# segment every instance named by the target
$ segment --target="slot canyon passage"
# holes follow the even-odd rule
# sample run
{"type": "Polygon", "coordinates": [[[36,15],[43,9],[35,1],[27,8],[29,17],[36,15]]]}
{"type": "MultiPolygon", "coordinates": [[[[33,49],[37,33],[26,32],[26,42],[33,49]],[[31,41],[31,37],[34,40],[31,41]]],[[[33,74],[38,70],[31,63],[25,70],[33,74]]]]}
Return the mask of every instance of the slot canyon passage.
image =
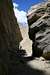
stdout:
{"type": "MultiPolygon", "coordinates": [[[[27,17],[28,23],[27,27],[20,26],[17,22],[17,19],[15,17],[15,13],[14,15],[12,0],[0,0],[0,75],[50,75],[50,60],[46,60],[49,59],[50,59],[50,50],[49,52],[50,46],[50,4],[49,0],[47,2],[39,4],[36,5],[31,7],[29,11],[28,9],[27,17]],[[38,46],[39,48],[42,48],[44,49],[42,55],[41,53],[41,49],[40,49],[40,53],[39,50],[37,52],[37,49],[35,50],[35,56],[36,54],[37,53],[37,57],[38,55],[39,52],[40,55],[40,57],[38,57],[34,58],[36,59],[29,59],[29,55],[30,57],[32,53],[32,49],[34,50],[33,46],[32,45],[33,43],[36,44],[37,41],[39,43],[38,46]],[[24,55],[21,54],[22,50],[24,54],[24,55]],[[36,34],[36,37],[33,36],[36,34]],[[40,43],[41,41],[43,43],[40,43]],[[40,37],[43,36],[45,37],[40,37]]],[[[37,46],[37,45],[34,46],[37,48],[37,46]]]]}
{"type": "MultiPolygon", "coordinates": [[[[21,47],[21,49],[22,49],[26,51],[25,57],[31,56],[32,55],[32,41],[29,39],[29,35],[28,35],[28,24],[26,24],[26,26],[22,26],[21,24],[19,24],[20,30],[22,35],[22,34],[23,40],[20,42],[19,49],[21,47]]],[[[25,24],[24,25],[25,25],[25,24]]]]}

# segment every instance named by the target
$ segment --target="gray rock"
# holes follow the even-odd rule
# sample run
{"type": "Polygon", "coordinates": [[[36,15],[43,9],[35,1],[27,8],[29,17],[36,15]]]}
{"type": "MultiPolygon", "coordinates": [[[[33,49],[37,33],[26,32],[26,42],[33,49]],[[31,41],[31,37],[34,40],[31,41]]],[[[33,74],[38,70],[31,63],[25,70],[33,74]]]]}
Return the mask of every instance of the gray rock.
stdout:
{"type": "MultiPolygon", "coordinates": [[[[44,55],[45,53],[50,52],[50,14],[49,14],[50,13],[50,3],[48,2],[47,3],[41,4],[41,7],[39,6],[39,8],[37,8],[37,10],[33,13],[29,15],[28,15],[28,25],[29,25],[29,31],[28,34],[29,34],[29,37],[33,41],[34,45],[33,45],[33,51],[35,55],[38,56],[40,51],[40,55],[44,55]],[[36,18],[36,21],[33,18],[37,16],[33,16],[29,19],[29,18],[32,14],[35,14],[35,13],[39,16],[40,15],[40,17],[39,18],[36,18]],[[32,19],[32,23],[30,23],[32,19]],[[34,52],[34,49],[35,49],[35,52],[34,52]],[[43,51],[41,52],[41,51],[43,51]],[[43,53],[41,54],[41,53],[43,53]],[[30,22],[29,21],[30,21],[30,22]],[[38,50],[38,51],[37,51],[38,50]]],[[[50,58],[50,56],[48,58],[50,58]]]]}

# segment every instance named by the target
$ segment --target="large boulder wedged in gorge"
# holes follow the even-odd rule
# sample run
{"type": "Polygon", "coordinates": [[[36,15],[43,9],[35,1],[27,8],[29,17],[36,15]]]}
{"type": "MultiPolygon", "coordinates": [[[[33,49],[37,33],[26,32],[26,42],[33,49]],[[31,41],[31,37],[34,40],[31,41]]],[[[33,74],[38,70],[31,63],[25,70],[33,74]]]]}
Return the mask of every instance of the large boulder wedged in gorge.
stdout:
{"type": "MultiPolygon", "coordinates": [[[[11,56],[13,56],[14,53],[14,56],[15,56],[14,52],[15,54],[16,52],[19,48],[19,44],[22,39],[22,38],[19,27],[16,20],[13,9],[12,0],[0,0],[0,75],[7,75],[8,71],[8,64],[11,62],[9,61],[13,62],[13,57],[11,59],[11,56]]],[[[9,64],[9,66],[10,66],[10,65],[9,64]]],[[[10,75],[10,74],[9,73],[9,75],[10,75]]]]}
{"type": "Polygon", "coordinates": [[[27,16],[28,20],[29,32],[28,30],[29,37],[33,42],[33,48],[32,46],[33,50],[33,56],[41,56],[41,55],[47,59],[50,59],[50,2],[49,1],[44,3],[43,3],[33,6],[32,5],[32,9],[28,11],[27,16]]]}

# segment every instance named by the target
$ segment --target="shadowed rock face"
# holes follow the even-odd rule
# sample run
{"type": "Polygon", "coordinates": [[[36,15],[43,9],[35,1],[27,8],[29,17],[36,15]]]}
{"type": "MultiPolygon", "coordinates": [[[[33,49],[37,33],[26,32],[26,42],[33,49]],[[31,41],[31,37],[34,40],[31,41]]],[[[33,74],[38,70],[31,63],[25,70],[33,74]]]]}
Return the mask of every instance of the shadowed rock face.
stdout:
{"type": "MultiPolygon", "coordinates": [[[[17,23],[16,19],[14,15],[13,8],[12,4],[11,6],[12,2],[9,0],[2,1],[4,0],[0,1],[3,3],[1,3],[0,12],[0,34],[1,36],[0,37],[4,36],[2,37],[5,38],[5,42],[3,42],[2,44],[0,42],[1,46],[3,43],[6,43],[4,44],[8,46],[8,48],[11,47],[15,47],[13,48],[18,47],[16,46],[18,42],[19,43],[22,39],[19,27],[17,23]]],[[[2,38],[0,39],[2,40],[2,38]]],[[[1,42],[2,42],[3,41],[1,41],[1,42]]],[[[4,45],[4,47],[5,47],[5,46],[4,45]]]]}
{"type": "Polygon", "coordinates": [[[8,69],[7,65],[10,61],[9,62],[10,58],[10,54],[12,56],[11,54],[15,54],[12,52],[17,52],[15,51],[19,49],[19,43],[22,39],[22,38],[19,27],[16,20],[13,9],[12,0],[0,0],[0,75],[8,75],[6,74],[8,69]],[[6,71],[6,72],[5,73],[5,71],[6,71]]]}
{"type": "Polygon", "coordinates": [[[44,3],[34,6],[32,6],[32,11],[28,12],[27,16],[28,20],[29,30],[28,35],[29,33],[29,37],[33,42],[33,52],[35,53],[32,53],[36,56],[39,56],[43,54],[43,57],[44,55],[45,56],[45,58],[48,56],[46,55],[46,57],[45,54],[47,54],[47,52],[49,55],[47,59],[50,59],[50,54],[48,52],[50,52],[50,2],[49,1],[45,3],[44,3]],[[36,10],[35,11],[35,9],[36,9],[36,10]]]}

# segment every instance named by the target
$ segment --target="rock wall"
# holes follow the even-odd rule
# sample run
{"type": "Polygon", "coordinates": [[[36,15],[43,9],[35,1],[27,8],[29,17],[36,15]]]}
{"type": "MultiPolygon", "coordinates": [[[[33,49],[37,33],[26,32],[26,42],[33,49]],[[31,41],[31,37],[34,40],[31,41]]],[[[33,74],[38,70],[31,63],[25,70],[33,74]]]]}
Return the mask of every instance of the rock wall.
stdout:
{"type": "Polygon", "coordinates": [[[33,47],[32,51],[33,49],[33,56],[39,56],[43,55],[45,58],[50,59],[50,1],[43,3],[30,7],[32,8],[28,11],[27,17],[28,19],[29,30],[28,35],[29,33],[29,37],[33,42],[32,49],[33,47]],[[47,54],[48,52],[48,56],[47,54]]]}
{"type": "Polygon", "coordinates": [[[9,62],[10,64],[10,59],[12,62],[13,58],[14,57],[11,58],[12,55],[13,57],[14,51],[16,55],[16,52],[19,48],[19,43],[22,39],[22,38],[19,27],[16,20],[13,9],[12,0],[0,0],[0,75],[7,75],[8,67],[9,62]]]}

